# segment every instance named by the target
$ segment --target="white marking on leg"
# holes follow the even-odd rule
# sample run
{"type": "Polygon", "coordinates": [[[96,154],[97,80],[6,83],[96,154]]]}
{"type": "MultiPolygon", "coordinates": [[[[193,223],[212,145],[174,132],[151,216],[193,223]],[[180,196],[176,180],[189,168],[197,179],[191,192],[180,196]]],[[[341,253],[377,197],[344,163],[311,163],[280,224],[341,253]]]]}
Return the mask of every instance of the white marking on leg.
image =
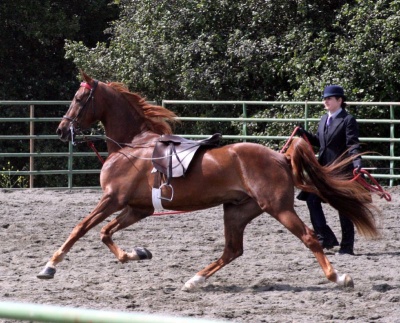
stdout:
{"type": "Polygon", "coordinates": [[[184,286],[182,288],[183,291],[190,291],[195,289],[199,287],[205,283],[206,279],[204,276],[201,276],[196,274],[196,275],[186,282],[184,286]]]}
{"type": "Polygon", "coordinates": [[[55,261],[51,259],[50,259],[46,265],[48,267],[55,268],[57,264],[63,261],[65,257],[66,253],[64,252],[60,252],[60,253],[57,257],[57,261],[55,261]]]}
{"type": "Polygon", "coordinates": [[[337,275],[337,278],[336,283],[341,286],[344,286],[345,278],[346,278],[346,274],[342,274],[344,275],[337,275]]]}
{"type": "Polygon", "coordinates": [[[131,253],[127,253],[128,259],[131,260],[140,260],[140,258],[136,251],[134,249],[131,253]]]}
{"type": "Polygon", "coordinates": [[[348,274],[344,274],[339,276],[336,270],[335,269],[336,275],[336,282],[339,286],[346,287],[354,287],[354,283],[352,279],[348,274]]]}

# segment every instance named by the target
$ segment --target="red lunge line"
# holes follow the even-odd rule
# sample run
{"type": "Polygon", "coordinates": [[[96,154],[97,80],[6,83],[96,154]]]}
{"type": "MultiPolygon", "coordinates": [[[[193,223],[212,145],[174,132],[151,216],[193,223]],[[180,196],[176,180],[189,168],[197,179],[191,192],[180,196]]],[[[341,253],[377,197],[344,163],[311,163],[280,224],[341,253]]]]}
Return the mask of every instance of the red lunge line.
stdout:
{"type": "MultiPolygon", "coordinates": [[[[357,181],[363,186],[371,192],[378,194],[381,198],[385,198],[387,201],[391,201],[391,195],[381,187],[374,177],[369,173],[366,170],[362,169],[357,173],[357,172],[356,168],[353,172],[354,177],[351,181],[357,180],[355,181],[357,181]],[[362,175],[362,174],[366,175],[370,179],[373,184],[369,184],[362,175]]],[[[280,153],[284,153],[285,152],[293,137],[296,133],[299,127],[298,125],[294,130],[284,146],[280,151],[280,153]]],[[[304,134],[302,137],[309,145],[312,150],[312,147],[308,139],[304,134]]]]}
{"type": "Polygon", "coordinates": [[[105,161],[104,160],[99,153],[95,147],[93,143],[94,142],[88,141],[87,142],[87,143],[92,150],[94,151],[98,158],[101,162],[103,165],[105,161]]]}
{"type": "MultiPolygon", "coordinates": [[[[286,150],[292,139],[296,133],[297,131],[300,127],[298,125],[294,130],[289,138],[286,142],[284,146],[280,151],[280,153],[284,153],[286,150]]],[[[308,143],[311,150],[313,151],[312,146],[309,141],[307,137],[304,135],[301,137],[308,143]]]]}
{"type": "Polygon", "coordinates": [[[354,177],[352,181],[356,180],[357,181],[368,190],[377,194],[382,198],[384,198],[388,201],[391,201],[391,196],[387,191],[383,190],[383,189],[372,175],[365,170],[361,169],[357,174],[357,169],[354,169],[353,173],[354,177]],[[373,184],[369,184],[362,175],[362,174],[366,175],[370,179],[373,184]]]}

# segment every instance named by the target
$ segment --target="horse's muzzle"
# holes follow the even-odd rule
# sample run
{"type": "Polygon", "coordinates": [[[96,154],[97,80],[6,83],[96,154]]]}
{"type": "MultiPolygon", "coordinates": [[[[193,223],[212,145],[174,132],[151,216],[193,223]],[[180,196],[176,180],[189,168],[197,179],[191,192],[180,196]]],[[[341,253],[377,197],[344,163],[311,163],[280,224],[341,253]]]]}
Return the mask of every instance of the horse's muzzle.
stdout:
{"type": "Polygon", "coordinates": [[[71,141],[72,138],[70,129],[65,127],[58,127],[56,131],[57,134],[60,140],[64,142],[71,141]]]}

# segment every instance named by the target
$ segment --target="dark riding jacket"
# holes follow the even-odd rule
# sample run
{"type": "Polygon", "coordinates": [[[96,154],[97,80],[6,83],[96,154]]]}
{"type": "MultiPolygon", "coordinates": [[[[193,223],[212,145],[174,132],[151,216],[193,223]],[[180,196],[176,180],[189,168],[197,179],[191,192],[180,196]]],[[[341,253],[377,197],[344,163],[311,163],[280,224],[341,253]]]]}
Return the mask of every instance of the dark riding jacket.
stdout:
{"type": "MultiPolygon", "coordinates": [[[[318,126],[317,132],[315,135],[305,132],[305,134],[310,142],[314,146],[319,147],[318,160],[320,164],[324,166],[332,163],[345,152],[348,151],[348,155],[360,154],[359,133],[357,121],[352,115],[348,114],[346,110],[343,109],[332,121],[328,128],[326,124],[328,118],[328,114],[323,115],[318,126]]],[[[354,169],[361,166],[361,157],[357,157],[353,162],[354,169]]]]}

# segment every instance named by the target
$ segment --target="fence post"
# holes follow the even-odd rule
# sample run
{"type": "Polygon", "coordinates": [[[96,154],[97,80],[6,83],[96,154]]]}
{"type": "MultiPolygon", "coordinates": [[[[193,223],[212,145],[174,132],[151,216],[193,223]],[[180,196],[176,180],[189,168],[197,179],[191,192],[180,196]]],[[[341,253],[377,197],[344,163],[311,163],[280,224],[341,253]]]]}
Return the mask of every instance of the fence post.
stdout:
{"type": "MultiPolygon", "coordinates": [[[[390,157],[394,157],[395,155],[395,145],[394,141],[391,141],[390,144],[390,157]]],[[[390,137],[391,139],[395,138],[395,127],[394,123],[391,123],[390,126],[390,137]]],[[[393,120],[395,119],[395,115],[393,105],[390,105],[390,119],[393,120]]],[[[394,160],[390,160],[390,175],[393,175],[394,173],[394,160]]],[[[389,186],[392,187],[394,182],[393,178],[390,178],[390,181],[389,186]]]]}
{"type": "Polygon", "coordinates": [[[72,189],[73,181],[73,145],[71,141],[69,141],[69,148],[68,165],[68,188],[71,189],[72,189]]]}
{"type": "Polygon", "coordinates": [[[308,109],[308,102],[306,99],[305,104],[304,120],[304,129],[307,130],[308,130],[308,120],[307,122],[309,112],[308,109]]]}
{"type": "MultiPolygon", "coordinates": [[[[31,135],[30,142],[30,156],[29,160],[30,160],[29,164],[29,168],[30,172],[33,172],[34,170],[34,158],[33,154],[35,149],[34,146],[34,137],[33,139],[34,133],[34,122],[32,119],[30,122],[30,137],[31,135]]],[[[34,187],[34,175],[30,174],[32,175],[29,175],[29,187],[32,188],[34,187]]],[[[34,105],[30,105],[30,118],[33,119],[34,117],[34,109],[35,111],[34,105]]]]}
{"type": "MultiPolygon", "coordinates": [[[[243,135],[246,136],[247,136],[247,123],[248,122],[244,121],[243,126],[243,135]]],[[[243,117],[246,118],[247,118],[247,114],[246,103],[243,103],[243,117]]],[[[248,140],[244,139],[243,141],[245,142],[248,140]]]]}

